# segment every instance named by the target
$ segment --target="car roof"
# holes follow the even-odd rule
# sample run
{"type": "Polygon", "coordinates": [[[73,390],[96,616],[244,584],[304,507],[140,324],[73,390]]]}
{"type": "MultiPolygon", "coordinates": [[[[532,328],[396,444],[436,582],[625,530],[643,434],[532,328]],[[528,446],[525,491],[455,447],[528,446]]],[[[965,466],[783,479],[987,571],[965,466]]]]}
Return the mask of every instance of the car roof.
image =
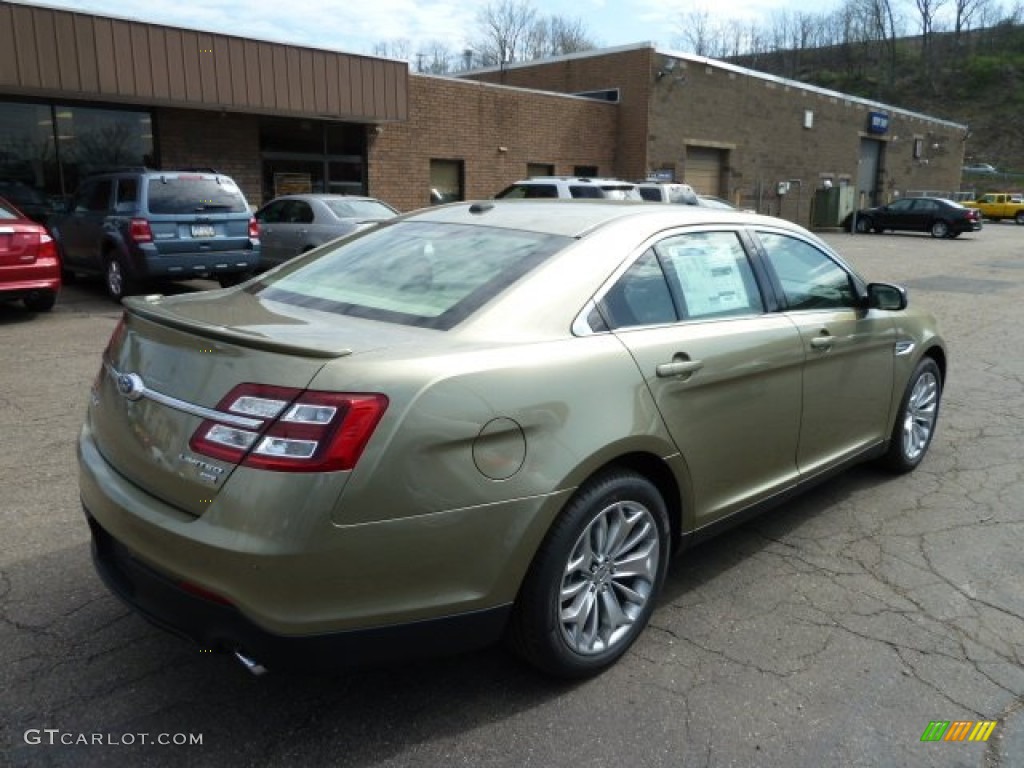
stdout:
{"type": "Polygon", "coordinates": [[[631,220],[654,231],[671,227],[692,224],[769,222],[774,226],[798,230],[788,221],[734,211],[691,206],[653,206],[643,201],[550,199],[524,200],[498,199],[449,204],[415,211],[392,221],[409,220],[494,226],[578,238],[598,228],[616,221],[631,220]]]}
{"type": "Polygon", "coordinates": [[[547,183],[557,182],[601,184],[617,184],[633,186],[635,183],[615,178],[605,177],[552,176],[535,176],[527,179],[517,180],[514,184],[547,183]]]}
{"type": "Polygon", "coordinates": [[[346,195],[330,193],[291,193],[277,196],[267,202],[273,202],[277,200],[295,199],[304,200],[314,199],[319,200],[365,201],[383,202],[378,199],[367,196],[346,195]]]}

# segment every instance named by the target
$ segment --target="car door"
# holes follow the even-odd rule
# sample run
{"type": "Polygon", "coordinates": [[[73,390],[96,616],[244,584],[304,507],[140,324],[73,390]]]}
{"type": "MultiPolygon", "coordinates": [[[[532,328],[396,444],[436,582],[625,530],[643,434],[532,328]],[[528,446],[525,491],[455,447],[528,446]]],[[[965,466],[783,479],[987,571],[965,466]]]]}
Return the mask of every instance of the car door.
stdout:
{"type": "Polygon", "coordinates": [[[609,326],[631,353],[689,472],[689,507],[697,528],[767,497],[797,480],[796,455],[800,416],[803,349],[798,331],[785,316],[764,312],[764,303],[738,230],[681,232],[662,237],[643,253],[602,298],[598,305],[609,326]]]}
{"type": "Polygon", "coordinates": [[[852,457],[885,439],[893,386],[896,329],[890,317],[879,311],[865,308],[858,279],[821,247],[792,233],[759,230],[758,239],[785,306],[784,314],[799,330],[806,360],[803,372],[802,416],[797,461],[801,473],[813,473],[852,457]]]}
{"type": "Polygon", "coordinates": [[[60,221],[58,236],[66,260],[70,264],[90,267],[96,269],[100,268],[99,260],[101,243],[104,235],[104,224],[110,207],[112,187],[112,179],[104,178],[84,182],[73,199],[69,213],[60,221]]]}
{"type": "Polygon", "coordinates": [[[286,244],[286,229],[283,220],[288,200],[274,200],[267,204],[258,212],[256,217],[260,226],[261,267],[266,268],[274,266],[285,260],[286,244]]]}
{"type": "Polygon", "coordinates": [[[880,209],[879,223],[875,227],[879,229],[908,230],[921,229],[920,225],[915,219],[912,210],[912,199],[902,199],[887,205],[880,209]]]}

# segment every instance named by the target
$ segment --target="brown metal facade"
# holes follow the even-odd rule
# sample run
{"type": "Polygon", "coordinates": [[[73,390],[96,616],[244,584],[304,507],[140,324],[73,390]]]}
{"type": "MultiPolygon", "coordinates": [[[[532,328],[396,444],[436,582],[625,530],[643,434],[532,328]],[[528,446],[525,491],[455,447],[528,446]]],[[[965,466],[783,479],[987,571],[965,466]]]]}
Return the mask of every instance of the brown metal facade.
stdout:
{"type": "Polygon", "coordinates": [[[71,92],[80,98],[126,103],[237,111],[382,123],[408,119],[408,66],[403,62],[293,46],[28,5],[0,2],[0,89],[9,94],[67,98],[71,92]]]}

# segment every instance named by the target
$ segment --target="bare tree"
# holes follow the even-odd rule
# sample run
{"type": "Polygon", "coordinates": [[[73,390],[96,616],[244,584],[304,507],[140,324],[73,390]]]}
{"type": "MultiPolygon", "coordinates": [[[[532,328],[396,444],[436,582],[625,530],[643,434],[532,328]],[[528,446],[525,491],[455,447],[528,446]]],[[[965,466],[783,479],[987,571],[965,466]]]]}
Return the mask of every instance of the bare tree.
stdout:
{"type": "Polygon", "coordinates": [[[531,29],[537,20],[537,11],[527,0],[493,0],[478,12],[477,18],[480,34],[472,46],[484,65],[494,65],[504,62],[520,60],[531,29]]]}
{"type": "Polygon", "coordinates": [[[410,61],[412,54],[412,44],[410,40],[405,38],[397,38],[399,39],[386,40],[375,43],[372,48],[372,55],[410,61]]]}
{"type": "Polygon", "coordinates": [[[713,24],[708,11],[704,10],[693,10],[683,16],[678,25],[681,47],[687,48],[693,53],[699,56],[710,56],[714,44],[713,40],[714,36],[713,24]]]}
{"type": "Polygon", "coordinates": [[[923,71],[926,77],[930,77],[932,56],[931,51],[936,17],[945,4],[945,0],[914,0],[920,22],[921,40],[921,59],[923,71]]]}

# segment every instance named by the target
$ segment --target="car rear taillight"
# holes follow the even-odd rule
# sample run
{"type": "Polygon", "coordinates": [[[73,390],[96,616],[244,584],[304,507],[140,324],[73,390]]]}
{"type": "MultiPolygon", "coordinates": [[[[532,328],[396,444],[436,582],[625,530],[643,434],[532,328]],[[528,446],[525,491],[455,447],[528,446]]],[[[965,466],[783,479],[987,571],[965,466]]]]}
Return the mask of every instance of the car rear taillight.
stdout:
{"type": "Polygon", "coordinates": [[[212,418],[204,420],[190,440],[190,448],[197,453],[244,466],[277,471],[302,472],[350,470],[354,467],[388,405],[385,395],[322,392],[247,383],[236,386],[217,406],[225,419],[212,418]]]}
{"type": "Polygon", "coordinates": [[[130,226],[129,235],[133,241],[140,243],[153,241],[153,234],[148,220],[140,218],[133,218],[130,222],[130,226]]]}
{"type": "Polygon", "coordinates": [[[248,237],[251,239],[258,239],[260,235],[259,224],[256,218],[252,217],[249,221],[248,228],[248,237]]]}
{"type": "Polygon", "coordinates": [[[49,234],[44,233],[40,235],[40,241],[38,253],[38,258],[57,259],[58,253],[56,242],[49,234]]]}

